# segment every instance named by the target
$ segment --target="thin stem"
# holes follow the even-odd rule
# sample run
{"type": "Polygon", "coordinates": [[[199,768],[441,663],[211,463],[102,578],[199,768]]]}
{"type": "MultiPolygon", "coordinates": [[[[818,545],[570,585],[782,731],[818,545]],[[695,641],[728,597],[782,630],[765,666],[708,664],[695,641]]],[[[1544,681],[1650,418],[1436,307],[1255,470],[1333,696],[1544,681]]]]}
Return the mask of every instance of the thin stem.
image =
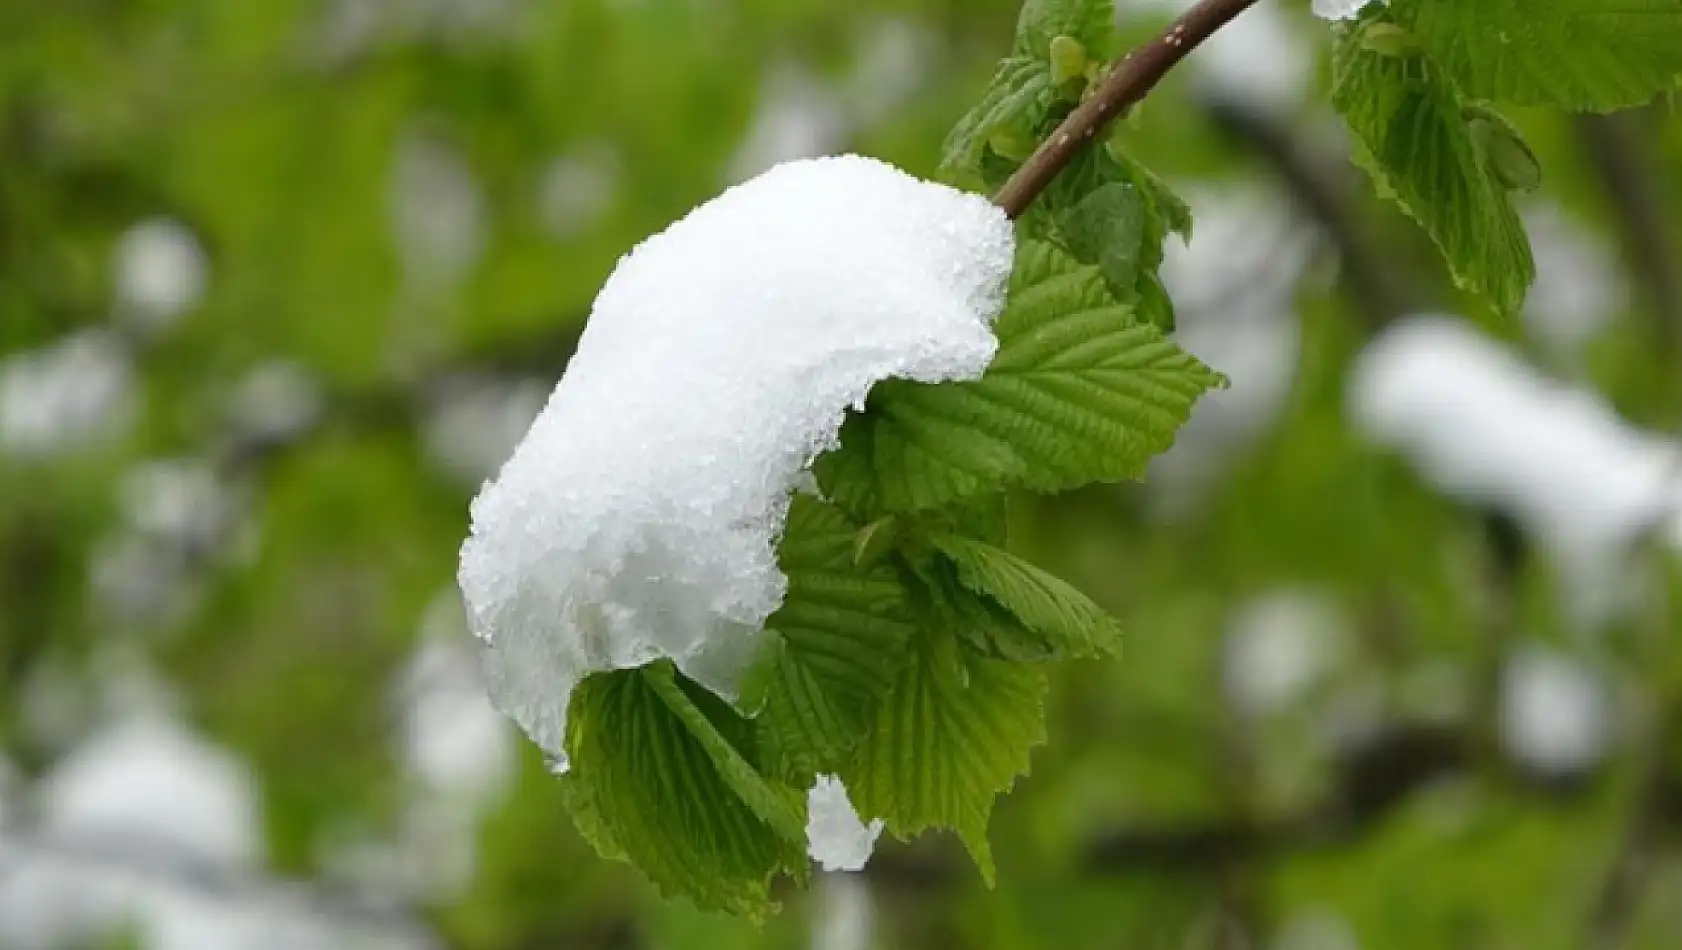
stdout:
{"type": "Polygon", "coordinates": [[[1584,116],[1576,120],[1580,143],[1617,219],[1628,258],[1642,283],[1657,323],[1658,334],[1669,352],[1682,359],[1682,271],[1679,267],[1678,237],[1666,212],[1668,198],[1663,177],[1655,163],[1650,138],[1638,112],[1598,116],[1584,116]]]}
{"type": "Polygon", "coordinates": [[[1130,107],[1143,99],[1174,66],[1195,48],[1258,0],[1201,0],[1154,40],[1132,51],[1113,66],[1090,97],[1080,104],[1002,187],[993,199],[1012,219],[1019,218],[1046,187],[1089,141],[1130,107]]]}
{"type": "Polygon", "coordinates": [[[1251,151],[1262,163],[1270,167],[1305,214],[1315,223],[1338,254],[1344,286],[1369,330],[1374,332],[1407,313],[1420,311],[1425,306],[1408,281],[1396,279],[1396,266],[1374,242],[1350,201],[1347,160],[1340,158],[1335,164],[1294,140],[1289,129],[1278,119],[1231,96],[1209,95],[1202,102],[1214,126],[1251,151]]]}

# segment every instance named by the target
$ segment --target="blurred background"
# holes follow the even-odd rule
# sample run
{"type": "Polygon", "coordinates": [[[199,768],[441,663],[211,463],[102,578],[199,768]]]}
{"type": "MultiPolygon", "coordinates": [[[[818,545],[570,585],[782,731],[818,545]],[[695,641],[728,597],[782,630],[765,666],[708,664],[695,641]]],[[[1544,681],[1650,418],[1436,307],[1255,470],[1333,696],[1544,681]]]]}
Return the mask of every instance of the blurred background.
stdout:
{"type": "MultiPolygon", "coordinates": [[[[1124,620],[1125,657],[1060,675],[1046,745],[992,823],[1002,880],[988,892],[951,840],[883,845],[865,874],[821,879],[762,928],[661,901],[631,868],[599,859],[577,836],[537,753],[485,705],[452,576],[470,497],[506,456],[560,375],[597,287],[623,251],[723,187],[787,158],[859,150],[931,175],[944,132],[978,94],[1010,38],[1016,0],[0,0],[0,948],[587,950],[782,948],[1489,950],[1682,947],[1682,123],[1670,105],[1598,119],[1517,114],[1546,165],[1544,191],[1521,198],[1542,274],[1521,321],[1499,322],[1453,291],[1429,243],[1354,171],[1326,98],[1328,29],[1301,1],[1265,0],[1202,50],[1145,105],[1127,142],[1192,201],[1197,236],[1167,264],[1184,343],[1229,376],[1143,483],[1017,501],[1012,545],[1087,590],[1124,620]]],[[[1130,42],[1161,28],[1180,2],[1128,0],[1118,22],[1130,42]]]]}

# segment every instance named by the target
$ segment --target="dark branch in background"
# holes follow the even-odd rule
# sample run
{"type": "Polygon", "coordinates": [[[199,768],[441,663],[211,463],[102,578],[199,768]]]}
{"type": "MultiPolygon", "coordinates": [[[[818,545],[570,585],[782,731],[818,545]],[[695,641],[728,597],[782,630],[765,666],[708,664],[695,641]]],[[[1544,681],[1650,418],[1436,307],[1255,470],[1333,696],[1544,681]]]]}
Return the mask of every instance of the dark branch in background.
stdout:
{"type": "Polygon", "coordinates": [[[1203,99],[1203,107],[1213,126],[1242,146],[1276,174],[1288,193],[1338,253],[1343,281],[1357,309],[1375,329],[1421,307],[1413,295],[1393,276],[1394,272],[1363,226],[1349,199],[1350,170],[1347,160],[1318,155],[1294,141],[1291,130],[1267,112],[1228,96],[1214,94],[1203,99]]]}
{"type": "Polygon", "coordinates": [[[1632,262],[1659,325],[1659,333],[1670,353],[1682,360],[1682,252],[1668,214],[1669,203],[1652,151],[1652,142],[1642,121],[1643,113],[1635,112],[1606,115],[1587,115],[1576,120],[1579,141],[1615,215],[1625,252],[1632,262]]]}
{"type": "Polygon", "coordinates": [[[1588,923],[1585,944],[1590,950],[1619,950],[1627,945],[1656,863],[1660,838],[1664,831],[1673,791],[1667,766],[1670,749],[1667,740],[1671,735],[1669,723],[1662,721],[1652,726],[1652,734],[1641,748],[1643,774],[1625,820],[1618,846],[1595,899],[1588,923]]]}
{"type": "Polygon", "coordinates": [[[259,473],[287,450],[334,429],[359,433],[397,431],[409,428],[436,398],[439,381],[459,372],[555,380],[561,376],[576,349],[584,327],[584,316],[561,316],[552,330],[467,350],[454,359],[411,374],[404,380],[391,380],[358,389],[350,389],[326,393],[317,413],[302,425],[280,431],[232,431],[222,441],[212,455],[219,476],[228,481],[259,473]]]}
{"type": "MultiPolygon", "coordinates": [[[[1077,860],[1082,873],[1105,876],[1168,873],[1216,874],[1236,866],[1263,862],[1292,854],[1338,848],[1356,841],[1377,826],[1420,789],[1471,767],[1471,741],[1462,728],[1427,724],[1396,724],[1371,736],[1338,757],[1335,782],[1324,798],[1296,813],[1251,819],[1230,817],[1190,823],[1117,828],[1088,840],[1077,860]]],[[[873,857],[866,872],[880,882],[929,889],[952,885],[965,879],[961,864],[925,852],[884,850],[873,857]]],[[[1557,794],[1560,790],[1538,787],[1538,791],[1557,794]]]]}
{"type": "Polygon", "coordinates": [[[1201,0],[1154,40],[1138,48],[1113,65],[1096,88],[1037,149],[992,199],[1013,219],[1020,217],[1038,196],[1090,141],[1133,105],[1142,100],[1172,68],[1201,43],[1258,0],[1201,0]]]}

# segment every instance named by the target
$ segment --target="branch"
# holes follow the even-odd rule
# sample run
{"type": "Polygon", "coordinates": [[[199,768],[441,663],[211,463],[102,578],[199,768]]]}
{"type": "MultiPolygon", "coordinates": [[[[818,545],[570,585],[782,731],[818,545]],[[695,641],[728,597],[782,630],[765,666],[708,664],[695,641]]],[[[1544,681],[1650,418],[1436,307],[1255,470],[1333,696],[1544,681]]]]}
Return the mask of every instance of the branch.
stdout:
{"type": "Polygon", "coordinates": [[[1654,164],[1649,139],[1634,112],[1601,116],[1592,114],[1576,120],[1580,144],[1618,222],[1625,250],[1644,285],[1661,337],[1672,352],[1682,356],[1682,255],[1666,211],[1667,201],[1662,176],[1654,164]]]}
{"type": "Polygon", "coordinates": [[[1271,167],[1289,193],[1337,251],[1345,287],[1370,329],[1374,330],[1406,314],[1422,309],[1421,300],[1393,276],[1393,268],[1363,225],[1349,201],[1346,160],[1335,165],[1294,141],[1288,128],[1270,116],[1229,96],[1206,96],[1202,103],[1213,125],[1252,152],[1262,162],[1271,167]]]}
{"type": "Polygon", "coordinates": [[[1144,98],[1173,67],[1194,49],[1258,0],[1200,0],[1157,38],[1127,54],[1111,68],[1090,97],[1080,104],[1004,185],[992,199],[1013,219],[1019,218],[1046,187],[1102,129],[1144,98]]]}
{"type": "MultiPolygon", "coordinates": [[[[1359,842],[1422,790],[1441,778],[1467,770],[1473,742],[1464,725],[1395,723],[1337,757],[1334,784],[1325,797],[1287,814],[1261,818],[1221,817],[1193,823],[1120,827],[1094,836],[1078,846],[1077,867],[1081,874],[1093,876],[1176,873],[1207,875],[1292,854],[1338,849],[1359,842]]],[[[919,849],[884,849],[873,857],[866,873],[884,886],[924,890],[940,889],[966,878],[954,855],[919,849]]],[[[1562,790],[1526,787],[1543,794],[1557,794],[1562,790]]]]}

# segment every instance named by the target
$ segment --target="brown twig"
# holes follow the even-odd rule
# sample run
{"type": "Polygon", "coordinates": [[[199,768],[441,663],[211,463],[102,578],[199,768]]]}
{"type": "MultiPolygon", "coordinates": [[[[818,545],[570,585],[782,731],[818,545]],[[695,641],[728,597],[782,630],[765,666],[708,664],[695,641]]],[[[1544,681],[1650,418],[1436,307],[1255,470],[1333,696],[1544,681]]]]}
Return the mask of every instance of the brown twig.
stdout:
{"type": "Polygon", "coordinates": [[[1013,219],[1018,218],[1083,147],[1116,118],[1145,97],[1168,72],[1202,42],[1258,0],[1201,0],[1154,40],[1132,51],[1114,65],[1090,97],[1076,108],[1012,176],[992,199],[1013,219]]]}
{"type": "Polygon", "coordinates": [[[1594,115],[1579,117],[1576,128],[1581,146],[1616,218],[1625,252],[1642,285],[1657,322],[1658,335],[1670,352],[1682,357],[1682,255],[1674,225],[1666,214],[1667,200],[1663,178],[1655,164],[1651,142],[1637,112],[1602,116],[1594,115]]]}
{"type": "Polygon", "coordinates": [[[1374,331],[1407,313],[1420,311],[1425,305],[1413,288],[1395,276],[1395,267],[1368,232],[1352,204],[1347,172],[1351,170],[1347,159],[1338,156],[1335,162],[1294,140],[1290,131],[1280,120],[1233,97],[1208,94],[1201,102],[1213,126],[1246,148],[1274,172],[1286,190],[1338,254],[1344,286],[1370,329],[1374,331]]]}

